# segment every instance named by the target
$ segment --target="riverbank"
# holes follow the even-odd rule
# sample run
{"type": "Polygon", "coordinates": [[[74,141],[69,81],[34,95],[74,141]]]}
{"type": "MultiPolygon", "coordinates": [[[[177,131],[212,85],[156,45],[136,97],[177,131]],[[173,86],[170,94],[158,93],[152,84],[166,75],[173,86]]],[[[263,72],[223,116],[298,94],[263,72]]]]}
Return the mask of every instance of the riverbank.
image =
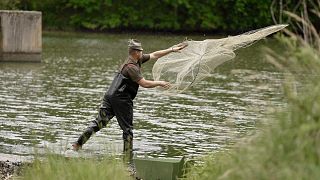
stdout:
{"type": "Polygon", "coordinates": [[[0,179],[3,180],[11,178],[14,174],[20,174],[23,163],[20,161],[10,162],[12,161],[7,160],[5,161],[0,161],[0,179]]]}
{"type": "Polygon", "coordinates": [[[31,163],[32,159],[31,157],[20,156],[8,154],[4,154],[0,153],[0,180],[2,180],[9,179],[15,175],[21,175],[22,169],[22,167],[26,165],[31,163]]]}
{"type": "Polygon", "coordinates": [[[88,177],[95,177],[95,179],[131,179],[130,173],[125,165],[122,161],[117,158],[112,156],[108,156],[103,158],[68,158],[60,155],[48,154],[41,158],[41,161],[37,158],[13,155],[9,154],[0,154],[0,180],[4,180],[13,179],[17,176],[27,180],[41,180],[45,179],[49,180],[62,179],[91,179],[88,177]]]}

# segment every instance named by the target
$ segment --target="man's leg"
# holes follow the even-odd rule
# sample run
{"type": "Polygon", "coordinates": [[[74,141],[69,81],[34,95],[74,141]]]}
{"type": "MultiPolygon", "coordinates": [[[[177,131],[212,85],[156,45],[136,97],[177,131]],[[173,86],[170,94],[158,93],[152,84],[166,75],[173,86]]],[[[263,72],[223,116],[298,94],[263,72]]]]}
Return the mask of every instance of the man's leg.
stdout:
{"type": "Polygon", "coordinates": [[[119,125],[121,128],[123,132],[123,149],[124,153],[123,160],[128,163],[128,169],[131,173],[132,175],[135,174],[135,167],[133,163],[133,103],[131,99],[124,97],[120,97],[116,99],[113,99],[112,106],[119,125]]]}
{"type": "Polygon", "coordinates": [[[133,104],[131,99],[119,98],[112,103],[115,115],[117,119],[118,123],[121,128],[123,132],[123,149],[124,153],[123,160],[128,163],[128,168],[132,175],[133,173],[134,175],[135,169],[133,162],[133,111],[133,104]]]}
{"type": "Polygon", "coordinates": [[[126,152],[127,151],[132,151],[133,145],[133,122],[132,124],[133,118],[133,103],[131,99],[122,99],[118,100],[111,105],[113,105],[114,113],[117,119],[118,123],[121,128],[123,132],[124,149],[122,149],[126,152]]]}
{"type": "Polygon", "coordinates": [[[90,123],[88,127],[82,134],[78,139],[77,142],[72,145],[74,150],[79,150],[84,143],[90,138],[93,133],[97,132],[104,127],[106,127],[106,126],[110,120],[114,115],[112,114],[112,110],[107,110],[110,108],[100,108],[98,116],[95,120],[90,123]]]}
{"type": "Polygon", "coordinates": [[[129,152],[133,150],[133,135],[128,135],[124,133],[123,134],[124,137],[123,138],[124,143],[123,141],[123,151],[125,152],[129,152]]]}

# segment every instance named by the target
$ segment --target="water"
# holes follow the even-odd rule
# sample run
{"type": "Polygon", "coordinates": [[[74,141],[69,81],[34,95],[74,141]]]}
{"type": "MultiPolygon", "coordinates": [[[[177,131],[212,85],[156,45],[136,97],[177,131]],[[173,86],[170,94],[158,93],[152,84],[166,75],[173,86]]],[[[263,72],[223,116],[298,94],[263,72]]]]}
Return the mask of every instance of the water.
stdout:
{"type": "MultiPolygon", "coordinates": [[[[58,153],[63,153],[68,145],[76,139],[95,117],[106,87],[111,83],[114,73],[121,63],[127,57],[127,40],[132,37],[140,39],[143,43],[146,53],[165,48],[177,43],[185,38],[181,36],[119,34],[115,35],[89,34],[78,34],[66,33],[62,34],[50,33],[43,36],[43,63],[0,63],[0,153],[28,156],[37,152],[41,152],[48,148],[58,153]]],[[[156,89],[140,89],[134,105],[134,148],[136,153],[157,157],[176,157],[184,155],[188,157],[200,156],[210,152],[220,151],[228,148],[242,137],[250,133],[256,128],[256,124],[263,120],[270,107],[282,106],[281,91],[282,74],[265,61],[263,47],[267,46],[277,50],[281,49],[276,40],[269,38],[239,51],[236,58],[220,66],[213,75],[182,94],[167,95],[156,89]]],[[[85,144],[81,153],[90,156],[121,153],[122,147],[122,133],[115,118],[108,126],[96,134],[85,144]]],[[[150,79],[153,62],[148,62],[143,68],[143,74],[146,79],[150,79]]],[[[191,39],[202,40],[211,37],[197,36],[192,36],[191,39]]]]}

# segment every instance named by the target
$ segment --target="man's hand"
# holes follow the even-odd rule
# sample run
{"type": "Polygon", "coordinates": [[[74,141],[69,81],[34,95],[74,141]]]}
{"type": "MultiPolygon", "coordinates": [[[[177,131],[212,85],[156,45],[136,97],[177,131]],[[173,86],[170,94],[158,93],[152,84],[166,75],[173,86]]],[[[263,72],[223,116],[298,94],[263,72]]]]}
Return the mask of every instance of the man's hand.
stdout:
{"type": "Polygon", "coordinates": [[[141,86],[145,88],[153,88],[159,86],[163,87],[163,88],[167,89],[171,86],[169,82],[163,81],[156,81],[146,80],[143,78],[141,79],[137,82],[140,86],[141,86]]]}
{"type": "Polygon", "coordinates": [[[188,46],[187,40],[183,42],[178,44],[166,49],[157,51],[150,53],[150,59],[157,59],[162,57],[172,52],[179,52],[184,48],[188,46]]]}
{"type": "Polygon", "coordinates": [[[187,41],[185,41],[183,42],[178,44],[171,47],[171,50],[174,52],[180,52],[180,50],[181,50],[188,46],[188,45],[187,41]]]}
{"type": "Polygon", "coordinates": [[[169,87],[171,86],[169,82],[163,81],[159,81],[159,85],[165,89],[171,88],[169,87]]]}

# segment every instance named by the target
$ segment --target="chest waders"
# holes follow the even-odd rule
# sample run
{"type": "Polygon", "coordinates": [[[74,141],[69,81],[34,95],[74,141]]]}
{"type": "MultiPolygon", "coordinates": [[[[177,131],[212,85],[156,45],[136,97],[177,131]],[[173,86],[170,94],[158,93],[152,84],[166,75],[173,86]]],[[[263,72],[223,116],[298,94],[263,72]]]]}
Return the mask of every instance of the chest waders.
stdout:
{"type": "Polygon", "coordinates": [[[132,150],[133,131],[133,100],[138,92],[139,84],[126,77],[122,74],[122,70],[129,64],[134,64],[132,63],[128,63],[123,66],[121,70],[117,72],[109,88],[105,94],[100,108],[99,113],[96,119],[90,123],[90,124],[83,134],[79,137],[77,143],[81,146],[89,139],[91,135],[107,125],[110,120],[115,116],[116,116],[119,125],[123,131],[124,149],[125,152],[132,150]]]}

